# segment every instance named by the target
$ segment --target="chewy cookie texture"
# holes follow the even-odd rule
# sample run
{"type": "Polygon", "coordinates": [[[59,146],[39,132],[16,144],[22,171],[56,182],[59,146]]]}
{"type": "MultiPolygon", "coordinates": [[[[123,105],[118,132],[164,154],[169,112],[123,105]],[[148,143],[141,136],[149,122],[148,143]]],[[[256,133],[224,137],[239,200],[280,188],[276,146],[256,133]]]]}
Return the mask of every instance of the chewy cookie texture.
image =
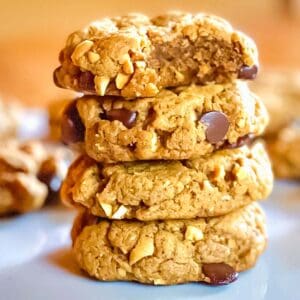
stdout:
{"type": "Polygon", "coordinates": [[[188,282],[206,282],[210,284],[225,284],[234,281],[237,277],[237,272],[243,271],[253,266],[259,256],[265,248],[266,244],[265,219],[262,210],[254,203],[222,217],[214,218],[203,218],[188,220],[160,221],[149,222],[129,221],[111,221],[100,219],[90,215],[81,214],[75,222],[72,232],[74,253],[80,267],[90,275],[98,279],[107,281],[116,280],[136,281],[144,283],[160,285],[173,284],[188,282]]]}
{"type": "Polygon", "coordinates": [[[141,220],[174,219],[183,219],[223,215],[248,204],[253,201],[266,198],[271,193],[273,178],[270,163],[264,148],[259,142],[251,147],[245,146],[240,148],[224,150],[195,160],[179,161],[167,161],[120,163],[112,165],[103,165],[94,161],[87,156],[83,156],[76,160],[70,168],[61,190],[61,198],[67,204],[87,208],[91,214],[112,219],[137,219],[141,220]]]}
{"type": "Polygon", "coordinates": [[[98,161],[109,162],[158,159],[193,159],[211,153],[216,149],[234,147],[250,136],[257,136],[263,132],[268,122],[268,116],[264,106],[260,99],[248,90],[246,83],[239,81],[222,85],[213,84],[204,86],[195,86],[183,87],[172,90],[164,90],[154,97],[126,101],[122,98],[86,96],[78,99],[67,108],[63,117],[62,126],[62,137],[65,142],[71,144],[84,144],[85,150],[89,156],[98,161]]]}
{"type": "Polygon", "coordinates": [[[234,30],[228,22],[220,18],[203,14],[192,15],[187,13],[170,13],[150,19],[143,14],[135,14],[98,21],[91,24],[84,29],[71,34],[67,40],[65,48],[61,52],[59,58],[61,66],[54,71],[54,80],[57,86],[67,88],[86,93],[95,94],[102,96],[107,95],[122,96],[128,99],[143,97],[155,96],[161,89],[186,85],[193,83],[204,84],[211,82],[222,83],[238,78],[245,79],[255,79],[258,68],[258,56],[256,46],[252,40],[240,32],[234,30]]]}

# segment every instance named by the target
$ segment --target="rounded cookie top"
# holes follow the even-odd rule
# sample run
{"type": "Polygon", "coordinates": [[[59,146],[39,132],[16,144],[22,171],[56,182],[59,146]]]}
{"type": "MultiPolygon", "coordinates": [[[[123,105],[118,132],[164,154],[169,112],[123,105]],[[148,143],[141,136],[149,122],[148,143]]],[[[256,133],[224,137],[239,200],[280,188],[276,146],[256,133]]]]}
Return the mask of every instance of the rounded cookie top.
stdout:
{"type": "Polygon", "coordinates": [[[254,79],[258,69],[258,56],[256,47],[253,41],[242,33],[235,31],[229,23],[219,17],[203,14],[170,13],[150,19],[146,15],[135,14],[98,21],[92,23],[84,29],[71,34],[67,40],[65,48],[61,52],[59,57],[61,66],[54,71],[54,80],[57,86],[72,89],[83,92],[101,95],[120,95],[126,98],[147,97],[156,95],[163,88],[187,85],[193,82],[201,84],[212,82],[222,83],[236,78],[249,79],[254,79]]]}
{"type": "Polygon", "coordinates": [[[271,192],[273,181],[271,166],[266,152],[262,144],[258,143],[250,148],[246,146],[239,148],[219,151],[199,159],[183,161],[164,161],[136,162],[102,165],[85,156],[78,158],[71,166],[61,189],[61,198],[68,205],[83,207],[89,210],[91,214],[112,219],[138,219],[144,221],[148,220],[205,217],[223,215],[257,200],[266,198],[271,192]]]}
{"type": "Polygon", "coordinates": [[[75,222],[72,233],[75,257],[81,268],[85,270],[89,275],[105,281],[119,280],[126,281],[135,281],[159,285],[184,283],[185,282],[204,282],[216,285],[227,284],[237,279],[237,273],[253,266],[265,248],[266,244],[265,217],[258,204],[252,204],[224,216],[216,218],[201,218],[189,220],[181,220],[146,222],[132,221],[112,221],[96,218],[85,213],[80,215],[75,222]]]}
{"type": "Polygon", "coordinates": [[[62,127],[63,138],[66,143],[83,145],[87,154],[97,161],[108,162],[160,159],[167,159],[172,160],[196,158],[207,154],[221,148],[232,147],[240,143],[250,135],[255,136],[262,134],[268,122],[268,115],[262,102],[257,96],[250,92],[245,82],[237,81],[221,85],[213,84],[202,86],[193,85],[188,87],[182,87],[171,90],[163,90],[156,97],[144,98],[131,101],[124,101],[124,98],[87,96],[78,99],[67,109],[63,118],[62,127]]]}

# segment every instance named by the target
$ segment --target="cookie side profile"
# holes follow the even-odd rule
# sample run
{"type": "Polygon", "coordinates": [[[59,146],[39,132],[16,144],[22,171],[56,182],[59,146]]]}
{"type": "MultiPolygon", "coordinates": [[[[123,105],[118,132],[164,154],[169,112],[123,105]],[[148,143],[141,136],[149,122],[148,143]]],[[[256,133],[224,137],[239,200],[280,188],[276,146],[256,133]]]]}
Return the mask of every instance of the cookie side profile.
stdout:
{"type": "Polygon", "coordinates": [[[270,163],[264,148],[259,142],[250,148],[246,146],[240,148],[220,151],[208,156],[194,160],[182,161],[160,161],[121,163],[113,165],[100,165],[85,155],[76,160],[70,168],[61,190],[61,198],[67,205],[83,207],[95,215],[112,219],[138,219],[143,221],[161,219],[183,219],[223,215],[257,200],[266,198],[271,191],[273,178],[270,163]]]}
{"type": "Polygon", "coordinates": [[[132,101],[124,101],[124,98],[86,96],[78,99],[70,105],[63,116],[62,129],[62,135],[65,143],[82,145],[89,156],[96,160],[108,163],[120,161],[149,160],[163,159],[177,160],[197,158],[224,147],[233,147],[252,136],[260,135],[264,130],[268,121],[268,115],[264,106],[260,99],[248,90],[246,83],[239,81],[223,85],[192,86],[179,88],[175,90],[163,90],[156,97],[139,99],[132,101]]]}
{"type": "Polygon", "coordinates": [[[239,32],[234,30],[228,22],[218,17],[203,14],[169,13],[151,19],[141,14],[135,14],[98,21],[92,23],[84,29],[71,34],[67,40],[65,48],[61,52],[59,58],[61,66],[54,71],[54,80],[57,86],[91,94],[121,96],[127,99],[156,96],[161,89],[186,85],[193,83],[204,84],[212,82],[221,83],[227,82],[237,78],[246,79],[255,79],[258,69],[258,55],[256,46],[252,39],[239,32]]]}
{"type": "Polygon", "coordinates": [[[237,278],[237,272],[243,271],[254,266],[259,256],[264,251],[266,245],[265,218],[263,212],[257,204],[252,204],[227,215],[216,218],[149,222],[129,221],[110,221],[86,215],[80,215],[74,225],[72,233],[74,253],[79,266],[91,276],[103,281],[136,281],[149,284],[166,285],[190,282],[204,282],[215,285],[230,283],[237,278]]]}

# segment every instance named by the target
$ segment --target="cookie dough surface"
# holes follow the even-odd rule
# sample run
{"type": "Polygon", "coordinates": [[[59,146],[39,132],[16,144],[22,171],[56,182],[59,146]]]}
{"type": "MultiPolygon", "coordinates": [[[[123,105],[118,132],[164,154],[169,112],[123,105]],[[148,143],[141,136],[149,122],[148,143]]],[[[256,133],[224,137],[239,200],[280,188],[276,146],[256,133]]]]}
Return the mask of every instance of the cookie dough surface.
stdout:
{"type": "Polygon", "coordinates": [[[268,122],[268,117],[265,107],[259,98],[248,90],[247,84],[238,80],[232,83],[221,85],[193,86],[161,91],[156,97],[139,99],[132,101],[126,101],[122,98],[88,96],[80,98],[73,103],[74,107],[66,112],[63,122],[63,137],[66,143],[83,142],[88,155],[98,161],[108,162],[160,159],[182,160],[196,158],[212,152],[217,149],[235,144],[248,135],[256,136],[263,132],[268,122]]]}
{"type": "Polygon", "coordinates": [[[92,23],[84,29],[71,34],[68,38],[65,47],[61,52],[59,57],[61,66],[54,71],[54,80],[57,86],[93,94],[122,96],[129,99],[140,97],[150,97],[155,95],[163,88],[188,85],[193,82],[201,84],[212,82],[223,83],[237,78],[248,79],[255,79],[258,67],[258,56],[256,46],[252,40],[240,32],[234,30],[228,22],[218,17],[203,14],[169,13],[151,19],[145,15],[135,14],[98,21],[92,23]]]}
{"type": "Polygon", "coordinates": [[[262,145],[258,143],[251,148],[245,146],[240,148],[220,151],[208,156],[199,159],[184,161],[162,161],[121,163],[113,165],[104,165],[98,164],[86,156],[80,157],[70,168],[61,190],[61,198],[66,204],[87,208],[93,215],[114,219],[128,219],[135,218],[143,221],[148,220],[204,217],[222,215],[248,204],[253,201],[266,198],[272,190],[273,177],[270,164],[266,152],[262,145]]]}
{"type": "Polygon", "coordinates": [[[216,218],[149,222],[129,221],[110,221],[86,215],[80,215],[75,222],[72,232],[74,253],[79,266],[91,276],[104,281],[136,281],[144,283],[159,285],[175,284],[189,282],[206,282],[212,284],[231,283],[236,277],[236,273],[247,269],[253,266],[266,246],[265,217],[259,206],[255,203],[224,216],[216,218]]]}

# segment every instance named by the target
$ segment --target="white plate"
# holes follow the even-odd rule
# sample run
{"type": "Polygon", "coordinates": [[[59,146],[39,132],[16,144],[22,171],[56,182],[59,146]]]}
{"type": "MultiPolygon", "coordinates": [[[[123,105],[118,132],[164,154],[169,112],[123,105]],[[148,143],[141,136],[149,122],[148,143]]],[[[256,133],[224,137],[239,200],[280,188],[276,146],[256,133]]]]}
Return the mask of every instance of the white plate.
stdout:
{"type": "Polygon", "coordinates": [[[189,284],[167,287],[160,287],[146,286],[135,283],[103,283],[88,278],[81,274],[72,257],[70,250],[69,230],[75,213],[59,206],[48,207],[36,213],[11,218],[1,219],[0,224],[0,299],[7,300],[64,299],[81,300],[86,299],[90,300],[95,299],[99,300],[124,299],[132,300],[163,299],[173,300],[180,299],[228,299],[232,300],[287,299],[300,299],[298,286],[300,279],[300,186],[295,183],[277,182],[273,195],[267,202],[263,203],[268,217],[269,245],[267,250],[253,270],[240,274],[239,280],[229,286],[213,287],[200,284],[189,284]]]}

